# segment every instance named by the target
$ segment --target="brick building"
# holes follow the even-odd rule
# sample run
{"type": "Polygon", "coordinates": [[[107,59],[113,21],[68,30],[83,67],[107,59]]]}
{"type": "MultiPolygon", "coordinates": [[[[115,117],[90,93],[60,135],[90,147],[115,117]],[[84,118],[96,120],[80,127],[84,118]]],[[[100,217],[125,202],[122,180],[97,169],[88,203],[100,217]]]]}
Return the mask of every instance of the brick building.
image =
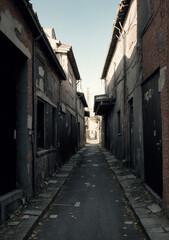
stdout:
{"type": "MultiPolygon", "coordinates": [[[[32,68],[33,42],[38,33],[38,30],[35,26],[34,18],[30,12],[29,14],[28,1],[3,1],[0,2],[0,44],[1,48],[0,61],[0,74],[2,81],[1,80],[0,96],[1,112],[0,119],[2,143],[0,147],[1,157],[0,178],[0,196],[9,196],[6,194],[10,193],[10,196],[15,200],[19,199],[23,197],[29,198],[32,193],[32,125],[33,108],[32,101],[32,76],[33,72],[32,68]]],[[[0,219],[3,219],[5,213],[2,213],[2,209],[0,219]]]]}
{"type": "Polygon", "coordinates": [[[122,0],[119,4],[117,15],[114,22],[112,36],[101,78],[105,80],[105,95],[95,96],[95,113],[103,116],[103,142],[110,151],[119,159],[125,159],[127,164],[135,173],[138,176],[150,187],[151,191],[156,194],[167,212],[169,208],[169,140],[169,131],[168,80],[168,42],[169,5],[167,1],[163,0],[152,1],[148,0],[143,1],[139,0],[122,0]]]}
{"type": "Polygon", "coordinates": [[[45,178],[49,175],[56,169],[57,161],[57,135],[56,131],[59,96],[60,82],[67,78],[59,62],[54,53],[31,5],[28,0],[2,0],[0,3],[0,44],[1,51],[0,58],[0,76],[1,80],[0,97],[1,112],[0,116],[1,134],[2,139],[0,149],[1,154],[0,181],[0,221],[3,221],[22,202],[21,199],[29,200],[32,195],[40,188],[45,178]]]}
{"type": "Polygon", "coordinates": [[[84,139],[85,133],[84,129],[85,125],[85,113],[84,109],[87,105],[84,94],[77,92],[77,85],[81,79],[79,71],[73,51],[72,46],[66,45],[68,44],[63,44],[58,40],[56,38],[55,32],[53,28],[45,28],[44,30],[53,49],[53,50],[57,57],[66,74],[67,80],[62,82],[60,85],[60,102],[59,125],[59,132],[58,130],[59,138],[59,149],[60,161],[62,162],[66,161],[71,154],[75,153],[78,148],[84,144],[84,139]]]}
{"type": "Polygon", "coordinates": [[[88,106],[87,102],[86,101],[85,96],[83,92],[77,92],[77,114],[78,130],[78,147],[82,147],[85,144],[86,140],[86,131],[85,118],[88,118],[89,115],[88,114],[86,110],[85,112],[85,108],[89,107],[88,106]]]}
{"type": "Polygon", "coordinates": [[[169,213],[169,150],[169,112],[168,77],[168,58],[169,54],[168,49],[168,17],[169,5],[168,1],[162,1],[158,0],[149,3],[149,18],[142,33],[142,68],[143,74],[142,83],[143,105],[143,121],[144,143],[145,178],[147,182],[155,192],[156,192],[162,197],[164,205],[169,213]],[[151,126],[151,128],[147,128],[147,126],[151,126]]]}

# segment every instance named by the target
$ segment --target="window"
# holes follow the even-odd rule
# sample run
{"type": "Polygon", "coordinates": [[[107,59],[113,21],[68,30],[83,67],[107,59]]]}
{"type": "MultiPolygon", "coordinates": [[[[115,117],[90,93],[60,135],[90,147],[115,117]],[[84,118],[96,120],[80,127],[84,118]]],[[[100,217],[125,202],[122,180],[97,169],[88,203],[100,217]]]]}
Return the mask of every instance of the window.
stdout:
{"type": "Polygon", "coordinates": [[[47,103],[43,102],[42,100],[38,99],[37,104],[37,150],[39,151],[45,149],[51,149],[55,147],[56,145],[56,138],[57,134],[56,131],[57,127],[56,122],[56,108],[47,103]]]}
{"type": "Polygon", "coordinates": [[[44,109],[45,107],[44,102],[43,102],[39,100],[37,102],[37,146],[38,150],[41,149],[43,149],[45,145],[44,138],[44,111],[45,113],[44,109]]]}
{"type": "Polygon", "coordinates": [[[56,111],[55,107],[51,106],[50,104],[46,103],[39,99],[38,98],[37,105],[37,150],[39,151],[43,149],[50,149],[55,147],[56,139],[55,140],[56,134],[56,111]]]}
{"type": "Polygon", "coordinates": [[[118,117],[118,135],[121,135],[121,113],[120,109],[117,113],[118,117]]]}

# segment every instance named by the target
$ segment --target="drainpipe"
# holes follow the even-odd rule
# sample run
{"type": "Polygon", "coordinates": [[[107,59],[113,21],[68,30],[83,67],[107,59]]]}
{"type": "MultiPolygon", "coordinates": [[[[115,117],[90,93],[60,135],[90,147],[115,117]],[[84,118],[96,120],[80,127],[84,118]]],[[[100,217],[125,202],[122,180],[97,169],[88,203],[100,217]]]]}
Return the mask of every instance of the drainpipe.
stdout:
{"type": "Polygon", "coordinates": [[[32,48],[32,81],[32,96],[33,110],[32,127],[32,134],[33,132],[32,141],[32,150],[33,148],[32,160],[33,164],[32,165],[32,171],[33,185],[33,189],[34,195],[36,192],[36,186],[37,188],[36,179],[36,88],[35,71],[35,49],[36,43],[42,36],[42,32],[40,35],[35,38],[34,37],[32,48]]]}
{"type": "Polygon", "coordinates": [[[79,98],[81,97],[77,97],[77,86],[81,80],[82,79],[78,79],[78,82],[76,79],[76,92],[75,97],[76,105],[75,103],[76,118],[76,132],[77,140],[76,138],[77,144],[77,150],[76,151],[80,149],[81,137],[81,131],[79,134],[78,127],[78,111],[77,104],[78,98],[81,99],[79,98]]]}
{"type": "Polygon", "coordinates": [[[127,108],[126,104],[127,98],[127,91],[126,87],[127,89],[126,78],[126,33],[124,30],[123,41],[123,66],[124,82],[124,87],[123,91],[124,97],[124,119],[123,124],[124,124],[123,128],[124,140],[124,158],[128,157],[127,156],[127,135],[126,137],[127,131],[127,120],[126,116],[127,112],[127,108]]]}
{"type": "Polygon", "coordinates": [[[57,147],[59,162],[58,160],[58,165],[59,169],[61,165],[60,152],[60,125],[59,127],[60,123],[61,114],[60,110],[61,106],[61,86],[62,80],[59,79],[59,101],[58,106],[57,121],[57,147]]]}

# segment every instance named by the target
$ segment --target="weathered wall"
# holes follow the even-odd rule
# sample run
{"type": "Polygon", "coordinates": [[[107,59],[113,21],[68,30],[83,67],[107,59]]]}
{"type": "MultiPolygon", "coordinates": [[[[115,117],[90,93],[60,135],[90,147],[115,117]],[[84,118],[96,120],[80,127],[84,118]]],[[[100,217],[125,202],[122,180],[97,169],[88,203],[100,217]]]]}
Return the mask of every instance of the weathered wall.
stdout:
{"type": "Polygon", "coordinates": [[[115,105],[108,115],[104,120],[105,124],[105,134],[107,147],[119,158],[122,159],[124,156],[124,150],[123,129],[123,124],[122,120],[124,115],[124,94],[123,87],[124,89],[123,76],[123,60],[124,56],[123,47],[123,40],[122,35],[117,43],[108,71],[105,81],[105,91],[109,98],[114,97],[116,98],[116,102],[115,105]],[[120,134],[118,131],[118,111],[120,111],[121,118],[120,121],[121,129],[120,134]]]}
{"type": "Polygon", "coordinates": [[[36,147],[35,180],[37,190],[43,183],[44,179],[52,174],[59,164],[58,147],[58,128],[58,124],[59,102],[60,80],[57,73],[57,69],[54,69],[42,48],[40,44],[36,44],[35,69],[35,76],[36,96],[35,100],[36,116],[36,147]],[[43,122],[44,120],[42,128],[44,129],[43,135],[43,139],[38,136],[41,134],[41,130],[38,126],[42,120],[43,122]],[[41,107],[44,112],[43,116],[39,115],[38,105],[38,101],[42,102],[41,103],[41,107]]]}
{"type": "MultiPolygon", "coordinates": [[[[24,194],[27,198],[31,195],[32,191],[32,147],[31,142],[32,126],[31,122],[32,116],[32,47],[33,35],[31,29],[23,15],[12,1],[1,0],[0,5],[0,19],[1,17],[0,26],[0,33],[4,34],[16,50],[21,52],[25,57],[26,61],[20,72],[22,76],[22,80],[17,87],[18,88],[17,98],[18,106],[20,106],[21,111],[17,118],[16,134],[17,136],[17,154],[17,170],[16,175],[17,183],[17,187],[24,189],[24,194]]],[[[8,57],[11,58],[10,53],[9,53],[8,57]]],[[[15,64],[15,61],[12,63],[15,64]]]]}
{"type": "Polygon", "coordinates": [[[59,56],[60,62],[66,74],[67,79],[66,81],[62,81],[61,86],[60,94],[61,100],[71,108],[74,110],[76,110],[76,81],[72,68],[71,64],[68,58],[67,54],[66,54],[61,53],[56,55],[59,56]]]}
{"type": "Polygon", "coordinates": [[[78,133],[79,137],[78,141],[79,147],[82,147],[85,143],[85,122],[84,111],[84,107],[81,101],[77,95],[77,119],[79,126],[78,133]]]}
{"type": "Polygon", "coordinates": [[[140,177],[141,173],[141,156],[142,146],[141,135],[142,123],[139,118],[142,118],[141,97],[140,84],[141,78],[141,74],[139,70],[140,68],[140,64],[139,57],[140,59],[138,48],[139,44],[138,31],[138,26],[137,21],[138,23],[137,8],[137,1],[132,1],[129,9],[124,27],[126,31],[124,42],[126,49],[125,48],[126,56],[126,73],[125,96],[125,119],[124,123],[125,127],[125,149],[126,147],[125,153],[125,157],[129,165],[140,177]],[[133,109],[131,111],[130,107],[131,101],[133,105],[133,109]]]}
{"type": "MultiPolygon", "coordinates": [[[[124,156],[130,162],[129,147],[130,149],[129,140],[129,130],[128,119],[129,121],[128,103],[135,95],[136,97],[138,93],[141,94],[137,89],[139,84],[140,79],[139,72],[139,65],[137,47],[137,1],[132,1],[121,32],[120,38],[118,39],[111,63],[107,74],[105,83],[106,85],[105,89],[109,97],[116,96],[116,102],[114,108],[109,115],[108,120],[108,132],[110,132],[110,148],[121,160],[124,156]],[[119,110],[121,117],[121,131],[119,134],[118,127],[118,118],[119,110]],[[134,92],[137,91],[137,94],[134,92]]],[[[135,127],[133,138],[135,139],[133,149],[133,154],[132,158],[134,162],[132,165],[133,168],[140,173],[140,154],[141,150],[140,135],[140,122],[137,118],[141,113],[140,103],[141,101],[139,97],[137,97],[137,102],[133,98],[134,109],[134,120],[138,123],[134,125],[134,129],[135,127]]]]}
{"type": "Polygon", "coordinates": [[[76,152],[77,148],[77,128],[76,115],[70,108],[66,108],[66,111],[64,112],[61,111],[58,118],[58,124],[59,126],[58,131],[59,149],[59,159],[60,167],[66,161],[68,160],[70,156],[76,152]]]}
{"type": "Polygon", "coordinates": [[[167,1],[162,1],[159,0],[155,1],[151,1],[151,17],[144,30],[143,35],[142,41],[143,47],[143,80],[145,80],[154,73],[155,70],[159,69],[160,74],[159,79],[159,89],[161,101],[161,106],[162,128],[162,141],[163,175],[163,198],[166,208],[169,210],[169,160],[168,162],[169,156],[168,152],[169,146],[169,129],[168,125],[169,117],[169,107],[168,103],[169,101],[168,88],[168,84],[166,72],[168,71],[167,67],[168,51],[168,37],[167,20],[168,22],[167,10],[169,9],[169,5],[167,1]]]}
{"type": "Polygon", "coordinates": [[[78,132],[77,111],[77,91],[76,80],[71,64],[68,57],[68,52],[67,54],[63,53],[57,53],[57,57],[59,60],[65,72],[66,76],[66,81],[62,81],[60,87],[60,99],[61,113],[59,117],[60,121],[59,123],[61,127],[59,130],[59,151],[60,161],[62,165],[77,149],[78,147],[78,132]]]}

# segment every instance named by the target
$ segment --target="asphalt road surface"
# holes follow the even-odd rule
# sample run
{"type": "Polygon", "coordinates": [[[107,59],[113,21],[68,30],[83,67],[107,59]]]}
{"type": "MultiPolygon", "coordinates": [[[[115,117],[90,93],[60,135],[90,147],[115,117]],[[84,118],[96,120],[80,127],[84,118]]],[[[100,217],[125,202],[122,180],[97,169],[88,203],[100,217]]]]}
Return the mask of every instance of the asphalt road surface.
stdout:
{"type": "Polygon", "coordinates": [[[29,239],[48,240],[124,240],[122,239],[131,240],[145,240],[147,239],[142,230],[129,205],[125,199],[122,191],[113,173],[105,161],[105,157],[101,152],[98,145],[86,145],[86,149],[83,151],[82,158],[78,163],[76,168],[48,211],[43,218],[38,224],[33,233],[29,239]]]}

